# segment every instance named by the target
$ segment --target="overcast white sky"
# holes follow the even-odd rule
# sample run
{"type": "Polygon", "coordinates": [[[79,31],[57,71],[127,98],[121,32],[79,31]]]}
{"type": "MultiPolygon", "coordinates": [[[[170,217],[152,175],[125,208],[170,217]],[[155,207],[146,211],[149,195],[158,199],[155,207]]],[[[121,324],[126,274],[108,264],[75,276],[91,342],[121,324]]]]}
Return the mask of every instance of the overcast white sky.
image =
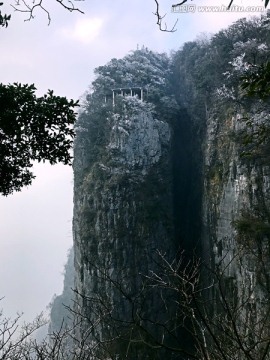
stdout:
{"type": "MultiPolygon", "coordinates": [[[[248,13],[233,12],[229,13],[203,13],[173,14],[170,9],[171,1],[161,0],[161,12],[167,13],[166,19],[168,27],[172,26],[178,16],[177,33],[163,33],[159,31],[153,13],[155,9],[155,0],[90,0],[74,1],[75,5],[81,8],[86,14],[69,13],[53,0],[43,0],[44,6],[50,10],[52,20],[49,27],[45,12],[37,11],[35,19],[29,22],[24,22],[25,14],[16,13],[8,6],[13,0],[6,0],[4,10],[13,15],[8,29],[0,29],[0,46],[1,50],[0,61],[1,74],[0,83],[18,82],[25,83],[35,83],[40,95],[53,88],[56,94],[76,99],[85,92],[93,79],[93,69],[115,57],[122,57],[132,50],[143,45],[150,49],[163,52],[177,49],[186,41],[193,40],[202,32],[215,32],[227,26],[238,18],[253,15],[260,15],[260,12],[248,13]]],[[[30,320],[49,303],[54,293],[60,293],[62,289],[62,273],[67,251],[72,244],[72,168],[58,165],[52,167],[46,164],[35,166],[37,178],[31,187],[6,198],[0,196],[0,297],[5,296],[2,305],[6,314],[11,315],[22,310],[25,314],[25,319],[30,320]]],[[[189,4],[202,5],[228,5],[229,0],[189,0],[189,4]]],[[[263,6],[263,0],[234,0],[235,5],[254,5],[263,6]]]]}

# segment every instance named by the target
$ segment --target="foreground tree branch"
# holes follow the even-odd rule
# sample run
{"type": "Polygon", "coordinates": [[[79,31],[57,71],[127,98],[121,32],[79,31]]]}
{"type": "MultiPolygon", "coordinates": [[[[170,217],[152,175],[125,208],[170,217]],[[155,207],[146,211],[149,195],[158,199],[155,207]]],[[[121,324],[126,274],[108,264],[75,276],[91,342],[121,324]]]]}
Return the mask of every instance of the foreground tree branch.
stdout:
{"type": "MultiPolygon", "coordinates": [[[[154,0],[156,5],[156,10],[154,13],[154,14],[156,17],[157,21],[156,23],[161,31],[166,32],[173,32],[177,31],[176,26],[178,22],[178,18],[175,22],[174,25],[170,28],[169,29],[166,22],[164,22],[164,18],[166,17],[166,13],[163,15],[161,15],[160,10],[159,0],[154,0]]],[[[173,4],[171,5],[172,9],[174,9],[187,3],[189,1],[188,0],[184,0],[180,2],[175,4],[173,4]]],[[[266,9],[268,5],[270,0],[264,0],[264,5],[266,9]]],[[[233,0],[230,0],[229,4],[228,5],[228,10],[230,9],[233,3],[233,0]]]]}
{"type": "MultiPolygon", "coordinates": [[[[156,359],[231,360],[269,360],[270,336],[270,314],[269,303],[257,310],[249,282],[244,282],[237,297],[229,285],[224,274],[229,263],[222,259],[215,270],[205,268],[201,261],[194,258],[192,261],[186,259],[183,252],[178,259],[169,261],[166,255],[157,251],[155,256],[156,264],[155,270],[141,277],[141,285],[136,293],[132,293],[126,279],[115,278],[105,269],[99,269],[97,276],[104,286],[101,292],[82,294],[75,290],[76,299],[72,307],[69,308],[73,321],[69,326],[63,321],[59,329],[49,333],[43,341],[39,342],[32,337],[36,330],[45,323],[41,315],[32,323],[24,325],[18,337],[18,332],[20,316],[14,319],[6,319],[0,312],[0,359],[70,360],[103,359],[114,360],[150,358],[156,359]],[[153,298],[158,309],[157,313],[146,311],[153,298]],[[128,313],[122,314],[123,301],[129,304],[128,313]],[[119,303],[109,295],[112,290],[116,291],[117,298],[121,299],[119,303]],[[207,272],[206,282],[201,279],[202,270],[207,272]]],[[[239,261],[244,254],[239,252],[232,261],[239,261]]]]}
{"type": "Polygon", "coordinates": [[[34,85],[11,84],[7,85],[0,84],[0,105],[1,109],[0,118],[0,193],[4,195],[10,194],[14,191],[20,191],[23,186],[30,185],[34,176],[30,170],[33,165],[33,161],[41,162],[47,160],[52,164],[61,163],[71,165],[72,157],[70,151],[73,144],[73,139],[75,134],[73,128],[76,118],[75,110],[78,105],[78,101],[68,100],[64,97],[57,96],[50,90],[43,97],[37,97],[35,93],[36,89],[34,85]]]}
{"type": "MultiPolygon", "coordinates": [[[[44,0],[39,0],[37,1],[35,0],[31,2],[24,0],[16,0],[14,5],[11,5],[14,10],[19,12],[26,13],[28,17],[24,21],[29,21],[33,19],[34,19],[34,12],[38,9],[40,9],[46,13],[48,20],[48,25],[50,24],[51,20],[51,16],[49,11],[47,9],[45,4],[44,6],[44,0]]],[[[61,5],[64,9],[69,11],[70,12],[78,12],[82,14],[83,14],[83,11],[79,8],[74,5],[74,1],[66,0],[56,0],[54,1],[61,5]]]]}
{"type": "MultiPolygon", "coordinates": [[[[188,0],[184,0],[179,3],[175,4],[172,5],[172,7],[182,6],[181,5],[185,4],[188,0]]],[[[268,5],[270,0],[264,0],[264,3],[265,9],[268,5]]],[[[228,7],[229,10],[232,5],[234,0],[230,0],[228,7]]],[[[191,1],[193,0],[190,0],[191,1]]]]}
{"type": "Polygon", "coordinates": [[[163,15],[163,16],[160,14],[159,3],[157,0],[155,0],[156,6],[156,12],[153,14],[156,16],[157,20],[157,25],[158,25],[160,30],[166,32],[174,32],[176,31],[176,27],[178,20],[179,19],[177,19],[172,28],[168,29],[166,22],[163,25],[163,19],[165,18],[166,14],[163,15]]]}
{"type": "Polygon", "coordinates": [[[196,259],[187,260],[183,253],[176,259],[169,261],[164,253],[157,252],[155,256],[155,270],[146,275],[142,275],[141,284],[136,294],[132,293],[124,279],[113,278],[106,269],[96,268],[97,278],[92,279],[102,286],[102,291],[87,295],[76,292],[78,301],[73,311],[78,317],[83,316],[84,321],[83,328],[88,329],[91,349],[91,354],[96,358],[116,359],[118,354],[120,359],[131,358],[140,358],[141,354],[149,354],[156,359],[166,358],[175,359],[183,356],[188,359],[205,360],[213,359],[224,360],[269,360],[270,335],[269,318],[270,308],[267,304],[256,310],[253,297],[252,286],[249,282],[243,282],[240,288],[235,288],[232,281],[229,285],[225,272],[232,262],[240,261],[244,254],[241,250],[229,263],[224,257],[214,270],[206,268],[202,262],[196,259]],[[151,303],[151,299],[155,299],[156,313],[148,311],[147,304],[151,303]],[[124,315],[119,311],[120,308],[130,310],[124,315]],[[114,302],[110,297],[110,291],[114,292],[114,302]],[[119,303],[115,303],[115,298],[120,299],[119,303]],[[83,301],[83,307],[79,304],[83,301]]]}

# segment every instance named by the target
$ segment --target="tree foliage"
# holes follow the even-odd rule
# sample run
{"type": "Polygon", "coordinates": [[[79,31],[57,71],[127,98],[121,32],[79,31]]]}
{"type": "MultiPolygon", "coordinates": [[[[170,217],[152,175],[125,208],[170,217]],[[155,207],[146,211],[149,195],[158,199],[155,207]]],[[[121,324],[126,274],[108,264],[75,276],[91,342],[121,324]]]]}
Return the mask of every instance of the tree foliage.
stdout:
{"type": "Polygon", "coordinates": [[[11,84],[7,85],[0,84],[0,106],[1,110],[0,117],[0,192],[4,195],[10,194],[14,191],[19,191],[23,186],[30,185],[34,176],[30,169],[34,160],[39,162],[47,160],[52,164],[59,162],[66,164],[71,164],[72,157],[70,152],[73,142],[74,133],[73,126],[76,118],[75,109],[78,105],[78,102],[54,95],[50,89],[47,94],[41,97],[37,97],[35,93],[36,87],[33,85],[11,84]]]}
{"type": "MultiPolygon", "coordinates": [[[[11,19],[11,15],[3,14],[2,13],[0,10],[0,26],[5,27],[9,26],[8,25],[8,21],[11,19]]],[[[0,6],[4,5],[3,4],[1,1],[0,6]]]]}
{"type": "Polygon", "coordinates": [[[270,62],[268,61],[258,66],[254,65],[253,66],[251,70],[251,71],[243,75],[242,79],[243,83],[242,84],[242,88],[246,90],[248,95],[250,96],[254,96],[258,97],[262,99],[266,99],[269,98],[270,94],[270,62]]]}
{"type": "Polygon", "coordinates": [[[247,107],[259,99],[252,99],[246,96],[250,87],[255,91],[259,87],[265,96],[269,85],[269,75],[267,75],[267,63],[269,56],[270,43],[269,40],[269,32],[270,18],[266,14],[260,17],[249,19],[242,19],[238,20],[228,28],[220,31],[210,38],[200,39],[190,42],[184,44],[180,50],[174,53],[172,60],[172,66],[174,77],[172,80],[176,94],[180,103],[187,107],[189,113],[198,114],[198,110],[201,109],[201,116],[197,118],[200,123],[202,116],[206,116],[206,110],[218,101],[224,104],[226,103],[235,108],[240,105],[247,107]]]}

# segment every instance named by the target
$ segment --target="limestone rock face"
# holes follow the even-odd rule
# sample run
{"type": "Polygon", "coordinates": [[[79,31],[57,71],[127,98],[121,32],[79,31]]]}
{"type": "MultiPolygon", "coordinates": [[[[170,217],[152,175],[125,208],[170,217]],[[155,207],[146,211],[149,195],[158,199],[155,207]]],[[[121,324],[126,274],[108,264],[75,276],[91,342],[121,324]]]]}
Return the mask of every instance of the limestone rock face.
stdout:
{"type": "Polygon", "coordinates": [[[201,241],[204,259],[214,275],[216,282],[209,276],[213,283],[222,285],[209,286],[213,289],[209,298],[213,299],[212,310],[215,315],[224,311],[224,320],[229,312],[218,306],[224,293],[228,304],[233,304],[235,313],[233,317],[246,348],[249,348],[249,356],[243,353],[240,346],[232,357],[244,359],[250,356],[257,359],[269,356],[267,345],[263,348],[269,338],[270,254],[270,193],[269,182],[270,178],[269,135],[269,96],[264,98],[255,90],[252,96],[247,96],[246,89],[250,84],[252,56],[255,48],[260,60],[256,59],[256,63],[264,64],[266,53],[260,53],[260,49],[265,48],[269,57],[269,37],[266,32],[269,28],[269,14],[254,21],[240,20],[226,30],[220,32],[205,46],[198,42],[188,43],[178,55],[177,71],[179,80],[178,89],[179,102],[185,106],[196,131],[200,130],[201,152],[196,153],[202,166],[200,177],[202,184],[200,191],[202,195],[201,210],[201,241]],[[246,82],[243,81],[243,76],[247,75],[246,82]],[[225,290],[221,295],[221,287],[225,290]]]}
{"type": "MultiPolygon", "coordinates": [[[[243,119],[243,114],[237,113],[226,118],[213,112],[207,120],[207,126],[204,157],[205,167],[203,213],[203,223],[204,233],[203,238],[204,256],[213,269],[218,266],[223,275],[223,279],[228,285],[227,290],[231,294],[231,298],[236,297],[240,305],[242,300],[242,312],[243,320],[246,316],[246,325],[250,327],[251,322],[260,324],[261,319],[266,319],[268,308],[270,266],[269,249],[269,218],[268,211],[270,204],[270,167],[257,156],[245,157],[239,139],[239,134],[245,134],[249,131],[243,119]]],[[[252,119],[254,124],[258,123],[259,116],[252,119]]],[[[252,118],[253,114],[249,113],[244,116],[252,118]]],[[[255,328],[252,336],[257,337],[255,328]]]]}
{"type": "Polygon", "coordinates": [[[141,112],[141,113],[128,119],[121,119],[119,115],[114,117],[114,121],[112,126],[112,130],[110,136],[110,141],[107,147],[109,151],[118,153],[114,160],[123,166],[122,172],[133,171],[137,168],[137,173],[141,172],[142,175],[147,175],[148,171],[151,167],[159,162],[162,156],[163,148],[162,150],[163,145],[169,146],[170,142],[170,130],[168,124],[153,118],[151,113],[141,112]]]}
{"type": "MultiPolygon", "coordinates": [[[[156,119],[140,100],[136,100],[136,114],[125,110],[120,113],[111,112],[107,119],[107,129],[102,149],[92,161],[90,165],[84,163],[84,153],[90,150],[82,146],[82,142],[87,143],[88,132],[82,132],[82,140],[79,135],[76,140],[74,169],[75,177],[74,216],[74,244],[76,277],[75,282],[78,291],[82,296],[100,297],[104,295],[109,303],[113,305],[113,315],[127,320],[130,316],[130,311],[127,299],[119,293],[119,285],[128,296],[135,296],[141,284],[141,274],[147,274],[149,269],[153,270],[154,266],[151,257],[157,249],[174,253],[172,207],[171,162],[170,158],[171,132],[169,125],[161,120],[156,119]]],[[[90,303],[82,308],[88,316],[92,316],[93,307],[90,303]]],[[[153,311],[155,298],[146,306],[153,311]]],[[[96,331],[103,337],[105,330],[97,327],[96,331]]],[[[125,99],[125,101],[134,101],[134,99],[125,99]]]]}

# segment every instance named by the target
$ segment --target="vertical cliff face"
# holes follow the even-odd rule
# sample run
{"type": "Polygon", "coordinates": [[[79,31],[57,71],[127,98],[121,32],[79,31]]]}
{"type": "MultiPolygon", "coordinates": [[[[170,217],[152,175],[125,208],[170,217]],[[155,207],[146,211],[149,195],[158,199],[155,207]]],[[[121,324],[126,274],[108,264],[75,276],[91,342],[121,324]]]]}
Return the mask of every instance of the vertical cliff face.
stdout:
{"type": "MultiPolygon", "coordinates": [[[[201,150],[196,155],[200,160],[203,184],[201,188],[202,195],[201,232],[203,258],[211,270],[213,276],[211,298],[216,298],[212,313],[216,316],[222,311],[230,316],[239,334],[230,333],[234,339],[239,335],[241,345],[235,347],[235,356],[240,359],[252,358],[257,359],[268,356],[267,339],[269,335],[270,254],[269,179],[269,101],[246,97],[240,85],[242,81],[241,77],[253,68],[250,64],[255,62],[258,67],[269,55],[268,17],[250,21],[241,20],[226,30],[217,34],[211,39],[186,44],[175,56],[174,62],[176,77],[175,81],[180,84],[176,91],[180,103],[184,105],[202,142],[201,150]],[[186,96],[183,88],[190,88],[190,97],[186,96]],[[187,63],[191,66],[188,72],[187,63]],[[242,348],[249,349],[246,353],[242,348]]],[[[225,350],[230,342],[227,336],[222,346],[225,350]]],[[[205,282],[211,284],[208,277],[205,282]]]]}
{"type": "MultiPolygon", "coordinates": [[[[203,196],[201,217],[203,234],[202,241],[205,254],[217,263],[227,255],[224,267],[243,246],[243,231],[244,222],[249,217],[268,223],[269,195],[269,171],[267,154],[269,149],[266,141],[269,117],[269,102],[253,98],[247,98],[240,86],[242,81],[241,77],[250,71],[253,63],[255,68],[265,61],[269,55],[269,16],[263,16],[259,19],[247,21],[243,19],[215,35],[211,39],[206,37],[197,41],[185,44],[182,49],[174,55],[173,62],[174,76],[173,80],[174,88],[178,101],[186,110],[192,124],[192,136],[197,135],[202,147],[195,147],[195,156],[198,162],[202,181],[201,192],[203,196]]],[[[235,272],[243,270],[237,269],[232,265],[230,269],[235,272]]]]}
{"type": "MultiPolygon", "coordinates": [[[[175,255],[177,247],[174,236],[172,160],[171,152],[172,142],[172,131],[170,126],[161,115],[160,104],[172,101],[168,95],[164,98],[162,87],[165,81],[164,74],[157,76],[160,71],[157,55],[145,50],[118,62],[118,71],[123,71],[122,87],[128,88],[123,80],[127,76],[129,83],[133,73],[128,74],[130,63],[133,63],[132,71],[137,71],[134,61],[139,54],[152,71],[152,80],[147,80],[148,87],[144,94],[145,101],[141,98],[141,94],[119,92],[113,99],[109,97],[111,89],[98,78],[96,82],[96,90],[93,95],[88,97],[88,102],[78,122],[74,166],[74,218],[73,223],[76,279],[75,283],[79,294],[78,299],[80,309],[90,321],[97,322],[91,338],[110,339],[127,327],[129,321],[133,321],[134,313],[139,311],[146,316],[151,313],[154,319],[159,318],[157,299],[152,295],[137,302],[147,274],[156,267],[154,258],[156,250],[166,253],[171,258],[175,255]],[[151,90],[151,81],[156,77],[157,84],[151,90]],[[157,99],[158,106],[154,106],[157,99]],[[107,93],[106,103],[104,98],[107,93]]],[[[121,338],[121,344],[116,345],[115,353],[120,354],[122,350],[139,358],[136,350],[127,349],[125,334],[121,338]]],[[[106,69],[106,77],[111,70],[110,81],[117,78],[112,68],[117,64],[113,61],[106,69]]],[[[145,79],[142,78],[140,85],[143,89],[145,79]]],[[[109,343],[106,351],[111,351],[109,343]]],[[[129,84],[130,89],[134,84],[129,84]]]]}
{"type": "MultiPolygon", "coordinates": [[[[224,74],[224,84],[216,88],[212,96],[212,103],[207,112],[206,130],[204,152],[204,185],[203,216],[204,235],[203,240],[205,254],[213,268],[218,267],[222,273],[231,290],[231,297],[236,296],[246,315],[254,306],[252,318],[266,319],[268,310],[270,265],[269,228],[269,190],[269,143],[268,139],[269,123],[269,101],[256,98],[247,98],[241,89],[241,77],[250,67],[250,63],[264,61],[269,51],[269,39],[266,35],[265,31],[270,18],[264,17],[256,22],[243,22],[240,28],[231,29],[232,35],[240,37],[234,42],[228,60],[229,69],[224,74]],[[256,34],[256,38],[252,38],[252,32],[256,34]],[[254,56],[256,51],[256,61],[254,56]]],[[[259,333],[254,330],[254,338],[259,333]]],[[[247,324],[251,321],[246,318],[247,324]]]]}
{"type": "MultiPolygon", "coordinates": [[[[136,278],[140,271],[145,271],[149,265],[141,259],[158,248],[166,248],[172,239],[172,210],[171,179],[169,173],[171,132],[168,124],[160,120],[155,119],[145,104],[138,100],[125,98],[125,104],[133,103],[136,107],[136,113],[123,109],[120,114],[112,114],[107,120],[110,124],[105,140],[106,145],[87,170],[82,179],[83,164],[74,163],[75,173],[75,185],[78,177],[82,181],[76,188],[74,203],[74,227],[77,280],[78,291],[91,293],[97,285],[97,279],[94,279],[99,269],[106,269],[113,278],[122,270],[128,282],[136,278]]],[[[77,158],[80,158],[77,150],[77,158]]]]}
{"type": "MultiPolygon", "coordinates": [[[[143,280],[140,274],[146,274],[155,267],[151,258],[157,249],[170,252],[174,250],[173,238],[171,178],[169,174],[170,162],[170,150],[171,133],[168,124],[160,120],[155,119],[152,115],[139,100],[135,100],[136,104],[136,115],[129,111],[122,110],[121,115],[112,114],[107,120],[111,123],[106,138],[107,144],[104,149],[85,173],[80,186],[77,186],[74,201],[74,227],[76,283],[78,292],[83,296],[100,299],[104,297],[103,301],[107,301],[112,315],[120,321],[128,321],[131,316],[131,309],[128,299],[137,296],[143,280]]],[[[83,309],[84,313],[91,317],[93,311],[98,312],[91,300],[83,309]]],[[[155,305],[153,297],[143,311],[154,311],[155,305]]],[[[82,170],[75,162],[75,184],[82,170]]],[[[104,335],[107,330],[102,324],[94,330],[104,335]]],[[[135,99],[125,99],[127,104],[135,99]]]]}
{"type": "MultiPolygon", "coordinates": [[[[220,115],[220,109],[208,117],[205,151],[205,177],[203,211],[204,236],[203,241],[206,260],[211,263],[212,268],[218,267],[222,272],[224,280],[228,286],[227,290],[232,299],[235,295],[242,307],[244,317],[246,322],[245,326],[250,326],[249,321],[257,322],[264,321],[268,318],[267,313],[269,309],[270,250],[269,243],[270,169],[265,155],[259,156],[260,145],[256,145],[256,153],[246,154],[242,141],[246,137],[250,130],[246,125],[247,119],[251,120],[255,128],[260,126],[266,119],[263,113],[244,112],[243,108],[232,114],[220,115]],[[251,308],[253,313],[249,313],[251,308]]],[[[254,339],[258,334],[254,328],[253,333],[254,339]]],[[[265,332],[269,331],[265,325],[265,332]]]]}

